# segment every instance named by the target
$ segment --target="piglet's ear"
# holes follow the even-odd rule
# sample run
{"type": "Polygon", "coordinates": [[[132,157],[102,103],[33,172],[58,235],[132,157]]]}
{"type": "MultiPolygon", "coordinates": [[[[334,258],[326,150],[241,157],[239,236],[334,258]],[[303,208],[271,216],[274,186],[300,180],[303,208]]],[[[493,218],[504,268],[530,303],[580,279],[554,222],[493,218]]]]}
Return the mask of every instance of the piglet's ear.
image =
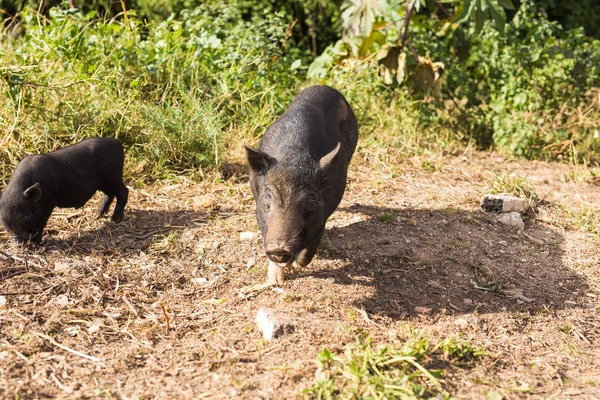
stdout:
{"type": "Polygon", "coordinates": [[[40,184],[38,182],[26,189],[23,193],[23,195],[27,198],[31,199],[36,202],[40,200],[41,199],[42,191],[40,184]]]}
{"type": "Polygon", "coordinates": [[[262,172],[266,171],[269,165],[273,162],[274,158],[261,151],[257,150],[245,145],[245,147],[247,154],[247,159],[250,167],[253,171],[258,172],[262,172]]]}
{"type": "Polygon", "coordinates": [[[328,167],[339,151],[340,147],[340,142],[338,142],[337,146],[329,153],[322,157],[319,162],[320,168],[323,170],[328,168],[328,167]]]}

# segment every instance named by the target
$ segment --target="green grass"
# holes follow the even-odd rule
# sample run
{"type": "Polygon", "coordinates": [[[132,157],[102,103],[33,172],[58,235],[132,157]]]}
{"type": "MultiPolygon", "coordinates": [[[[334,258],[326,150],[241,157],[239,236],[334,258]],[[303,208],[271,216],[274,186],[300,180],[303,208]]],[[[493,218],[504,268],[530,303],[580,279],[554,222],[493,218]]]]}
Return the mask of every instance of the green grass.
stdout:
{"type": "Polygon", "coordinates": [[[432,347],[427,337],[416,330],[412,337],[399,345],[375,345],[371,338],[362,339],[357,338],[356,342],[347,345],[344,354],[333,354],[325,347],[317,357],[319,368],[312,386],[304,391],[304,399],[344,399],[373,398],[416,399],[430,397],[449,399],[451,395],[444,389],[441,380],[445,371],[426,367],[434,361],[443,361],[443,365],[454,364],[461,367],[468,367],[473,360],[484,354],[466,342],[451,337],[432,347]]]}
{"type": "Polygon", "coordinates": [[[395,221],[397,216],[396,217],[396,213],[392,212],[383,212],[378,215],[378,220],[381,222],[389,223],[395,221]]]}
{"type": "Polygon", "coordinates": [[[159,23],[142,23],[132,12],[127,20],[105,20],[92,13],[83,16],[79,11],[53,9],[48,19],[27,8],[21,16],[23,36],[6,36],[0,43],[0,124],[3,151],[0,155],[1,173],[5,180],[16,163],[27,154],[51,151],[87,137],[102,136],[116,137],[125,145],[128,156],[126,170],[128,174],[155,179],[174,173],[193,173],[212,168],[221,163],[225,132],[249,131],[257,135],[280,114],[294,95],[299,82],[298,73],[289,69],[291,61],[282,52],[281,44],[285,42],[285,23],[276,14],[246,22],[223,3],[220,8],[199,7],[182,15],[182,20],[168,19],[159,23]]]}
{"type": "Polygon", "coordinates": [[[587,204],[582,204],[575,210],[568,208],[565,205],[563,208],[567,218],[570,223],[571,228],[583,230],[598,236],[600,239],[600,208],[594,208],[587,204]]]}
{"type": "Polygon", "coordinates": [[[534,205],[540,201],[539,197],[536,193],[535,188],[532,183],[528,180],[526,174],[525,176],[503,174],[499,175],[494,175],[485,182],[485,193],[496,194],[506,194],[521,198],[527,199],[530,203],[534,205]]]}
{"type": "Polygon", "coordinates": [[[48,19],[27,8],[21,16],[22,36],[6,36],[0,43],[0,118],[1,138],[4,150],[0,155],[0,172],[5,183],[18,161],[28,154],[52,151],[88,137],[103,136],[116,137],[125,145],[127,156],[125,174],[139,182],[164,178],[183,173],[193,176],[202,176],[223,162],[236,161],[243,155],[242,142],[253,143],[286,108],[302,87],[319,83],[332,85],[345,95],[355,111],[360,127],[360,146],[375,149],[381,165],[393,165],[398,154],[420,154],[450,152],[461,146],[452,130],[424,126],[421,117],[421,102],[411,98],[406,88],[385,86],[369,69],[358,72],[351,66],[334,68],[322,81],[306,81],[305,69],[292,66],[299,56],[286,50],[285,23],[279,15],[272,14],[246,21],[233,8],[219,2],[215,9],[203,6],[182,13],[180,20],[170,18],[161,22],[142,23],[131,11],[127,20],[106,20],[92,13],[84,15],[80,11],[53,9],[48,19]],[[387,154],[389,148],[394,148],[394,157],[387,154]]]}

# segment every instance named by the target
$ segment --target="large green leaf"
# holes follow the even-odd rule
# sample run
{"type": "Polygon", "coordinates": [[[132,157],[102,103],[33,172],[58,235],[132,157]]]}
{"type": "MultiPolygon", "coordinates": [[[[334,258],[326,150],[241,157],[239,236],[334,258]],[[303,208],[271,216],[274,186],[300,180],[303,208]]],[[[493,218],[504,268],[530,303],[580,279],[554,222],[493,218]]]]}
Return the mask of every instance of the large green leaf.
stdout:
{"type": "Polygon", "coordinates": [[[385,36],[379,31],[374,29],[369,36],[365,37],[362,41],[359,47],[358,52],[359,57],[363,57],[368,55],[375,50],[374,45],[376,43],[381,46],[385,43],[385,36]]]}
{"type": "Polygon", "coordinates": [[[486,20],[489,19],[489,11],[486,6],[486,8],[482,7],[482,3],[484,5],[486,0],[478,0],[479,4],[475,13],[476,32],[480,32],[481,31],[486,20]]]}
{"type": "Polygon", "coordinates": [[[478,0],[464,0],[464,3],[462,7],[462,10],[456,14],[454,18],[455,22],[459,23],[463,23],[467,21],[470,17],[475,5],[478,0]]]}
{"type": "Polygon", "coordinates": [[[505,9],[514,10],[515,8],[511,0],[498,0],[498,4],[505,9]]]}
{"type": "Polygon", "coordinates": [[[506,15],[504,10],[497,0],[487,0],[490,6],[489,10],[493,19],[494,19],[497,30],[504,34],[504,29],[506,22],[506,15]]]}

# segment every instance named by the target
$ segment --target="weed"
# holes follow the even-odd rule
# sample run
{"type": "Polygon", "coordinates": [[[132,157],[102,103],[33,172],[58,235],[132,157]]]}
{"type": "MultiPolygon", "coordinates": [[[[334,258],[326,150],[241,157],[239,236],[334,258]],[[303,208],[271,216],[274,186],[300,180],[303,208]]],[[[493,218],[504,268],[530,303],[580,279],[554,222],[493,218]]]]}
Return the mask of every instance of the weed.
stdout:
{"type": "Polygon", "coordinates": [[[450,398],[449,393],[443,389],[439,380],[443,371],[428,369],[424,366],[424,362],[442,355],[445,359],[465,362],[484,354],[467,343],[450,338],[432,348],[426,336],[415,330],[409,339],[400,348],[390,345],[374,346],[371,338],[357,339],[355,343],[348,345],[344,354],[335,355],[325,348],[317,357],[320,366],[313,386],[304,391],[304,397],[310,399],[390,398],[407,399],[414,399],[432,396],[439,398],[450,398]]]}
{"type": "Polygon", "coordinates": [[[600,236],[600,212],[588,204],[581,204],[576,210],[566,209],[565,212],[572,228],[575,229],[580,229],[600,236]]]}
{"type": "Polygon", "coordinates": [[[378,219],[380,222],[389,223],[395,221],[397,216],[396,217],[396,213],[392,212],[383,212],[378,215],[378,219]]]}
{"type": "Polygon", "coordinates": [[[527,176],[510,175],[506,174],[497,175],[493,174],[491,178],[486,181],[485,188],[486,193],[495,194],[506,194],[527,199],[533,206],[541,201],[535,190],[534,186],[527,178],[527,176]]]}
{"type": "Polygon", "coordinates": [[[477,357],[485,355],[484,351],[474,348],[469,342],[458,340],[452,336],[437,344],[436,349],[440,349],[443,351],[444,357],[451,361],[456,360],[463,362],[470,362],[477,357]]]}
{"type": "Polygon", "coordinates": [[[567,325],[562,325],[564,326],[558,326],[558,330],[561,332],[566,333],[571,333],[572,329],[571,326],[567,325]]]}

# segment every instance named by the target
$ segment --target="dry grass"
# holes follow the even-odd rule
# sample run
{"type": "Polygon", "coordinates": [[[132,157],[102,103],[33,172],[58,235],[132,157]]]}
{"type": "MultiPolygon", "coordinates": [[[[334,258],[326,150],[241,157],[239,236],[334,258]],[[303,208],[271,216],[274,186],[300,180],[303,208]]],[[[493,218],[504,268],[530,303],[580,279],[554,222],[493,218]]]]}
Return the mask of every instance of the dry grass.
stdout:
{"type": "Polygon", "coordinates": [[[465,157],[417,157],[404,159],[392,149],[379,149],[377,153],[359,152],[351,167],[349,187],[341,207],[332,217],[317,258],[309,267],[293,272],[282,289],[247,289],[266,280],[266,266],[244,167],[233,163],[199,183],[180,178],[131,191],[125,222],[117,225],[92,218],[99,195],[82,210],[57,210],[50,221],[44,248],[36,250],[11,249],[3,235],[0,245],[0,294],[7,303],[0,305],[0,398],[44,398],[279,398],[302,397],[301,390],[312,385],[319,365],[315,358],[325,346],[337,355],[358,336],[371,336],[374,342],[401,346],[418,327],[436,344],[453,335],[486,352],[468,367],[433,359],[427,368],[443,368],[442,388],[458,398],[481,398],[494,391],[507,398],[600,397],[600,327],[597,316],[600,305],[598,236],[572,222],[563,210],[599,209],[600,187],[593,182],[562,182],[558,177],[570,167],[536,162],[512,162],[493,156],[465,152],[465,157]],[[477,206],[488,176],[514,173],[527,178],[546,202],[526,224],[525,235],[497,224],[477,206]],[[296,331],[272,342],[264,342],[253,321],[259,307],[270,307],[294,320],[296,331]],[[254,232],[252,239],[240,239],[240,232],[254,232]]]}

